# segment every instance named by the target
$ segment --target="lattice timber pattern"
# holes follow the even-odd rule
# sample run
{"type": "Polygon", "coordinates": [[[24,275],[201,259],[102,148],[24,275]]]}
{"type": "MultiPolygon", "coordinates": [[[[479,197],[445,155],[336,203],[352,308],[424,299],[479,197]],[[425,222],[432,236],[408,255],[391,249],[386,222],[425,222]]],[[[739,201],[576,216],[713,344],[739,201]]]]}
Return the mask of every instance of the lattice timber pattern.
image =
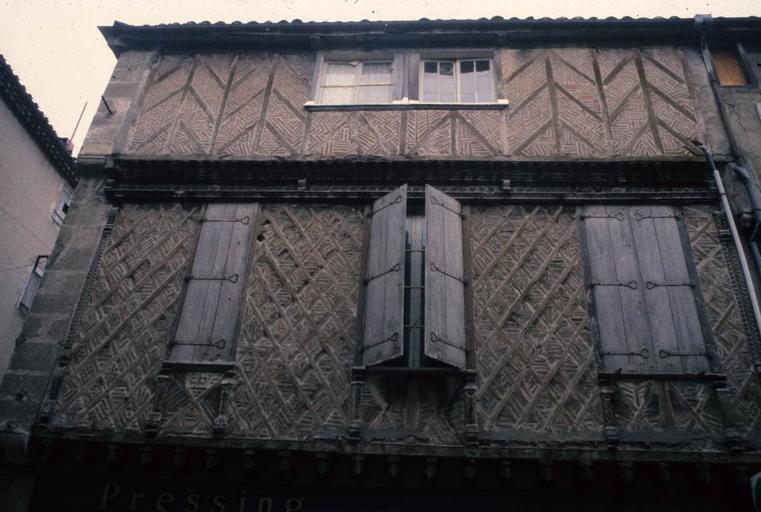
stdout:
{"type": "Polygon", "coordinates": [[[601,422],[598,388],[594,367],[594,355],[586,319],[585,290],[573,207],[546,207],[501,206],[474,209],[471,216],[473,285],[477,367],[481,382],[476,395],[481,427],[489,432],[504,428],[537,431],[555,430],[570,431],[599,431],[601,422]]]}
{"type": "Polygon", "coordinates": [[[274,54],[261,52],[245,54],[165,55],[158,60],[129,137],[127,152],[140,155],[253,156],[276,157],[368,155],[405,155],[423,158],[466,157],[477,159],[506,155],[530,158],[558,156],[586,157],[688,155],[682,145],[703,131],[687,87],[680,51],[672,48],[655,48],[642,50],[559,48],[550,50],[501,50],[501,96],[511,101],[508,111],[417,111],[307,112],[302,105],[310,99],[315,54],[274,54]]]}
{"type": "Polygon", "coordinates": [[[150,411],[151,385],[163,362],[172,325],[181,302],[184,279],[193,253],[198,224],[192,217],[198,213],[197,208],[185,208],[179,205],[147,206],[126,205],[120,210],[97,269],[90,295],[82,310],[79,323],[74,326],[72,354],[56,404],[53,425],[95,429],[142,430],[145,418],[150,411]]]}

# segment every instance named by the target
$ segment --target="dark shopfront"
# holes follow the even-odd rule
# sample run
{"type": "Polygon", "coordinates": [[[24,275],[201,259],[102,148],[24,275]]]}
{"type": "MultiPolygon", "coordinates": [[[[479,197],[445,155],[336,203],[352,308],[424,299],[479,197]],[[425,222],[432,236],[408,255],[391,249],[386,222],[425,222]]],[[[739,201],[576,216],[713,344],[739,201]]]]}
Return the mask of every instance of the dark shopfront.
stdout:
{"type": "Polygon", "coordinates": [[[747,472],[736,467],[685,462],[670,464],[652,462],[569,460],[536,460],[410,456],[328,454],[324,452],[227,450],[144,447],[128,451],[113,445],[95,450],[75,445],[53,451],[39,464],[31,510],[199,512],[426,511],[513,510],[517,511],[562,510],[626,510],[711,511],[752,509],[747,472]]]}

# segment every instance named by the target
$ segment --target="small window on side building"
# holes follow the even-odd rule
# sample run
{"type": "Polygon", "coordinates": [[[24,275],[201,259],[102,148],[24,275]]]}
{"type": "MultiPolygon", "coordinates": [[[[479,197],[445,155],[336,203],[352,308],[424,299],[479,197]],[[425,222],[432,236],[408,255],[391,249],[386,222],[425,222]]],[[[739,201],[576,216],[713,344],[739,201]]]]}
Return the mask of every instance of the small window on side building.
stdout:
{"type": "Polygon", "coordinates": [[[69,186],[65,184],[63,184],[58,201],[52,215],[54,220],[58,225],[62,224],[66,216],[73,196],[73,192],[69,186]]]}
{"type": "Polygon", "coordinates": [[[740,86],[749,85],[738,53],[736,49],[729,47],[711,48],[711,54],[714,66],[720,85],[725,86],[740,86]]]}
{"type": "Polygon", "coordinates": [[[44,272],[48,256],[46,255],[39,255],[36,259],[34,265],[25,285],[17,306],[23,315],[29,312],[40,285],[44,272]]]}

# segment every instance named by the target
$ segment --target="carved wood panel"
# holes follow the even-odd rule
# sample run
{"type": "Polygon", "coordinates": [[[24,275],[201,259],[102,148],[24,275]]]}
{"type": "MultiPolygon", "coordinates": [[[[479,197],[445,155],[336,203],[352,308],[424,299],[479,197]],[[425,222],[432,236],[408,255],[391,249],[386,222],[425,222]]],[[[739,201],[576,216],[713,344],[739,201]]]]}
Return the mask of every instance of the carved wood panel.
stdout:
{"type": "Polygon", "coordinates": [[[52,420],[54,425],[97,429],[142,430],[145,417],[150,410],[152,395],[151,384],[163,362],[172,325],[179,308],[185,275],[192,256],[199,223],[191,218],[197,213],[197,208],[185,208],[179,205],[144,206],[126,205],[120,211],[102,257],[97,264],[97,272],[92,291],[73,333],[72,358],[67,368],[52,420]]]}
{"type": "Polygon", "coordinates": [[[580,250],[573,209],[561,206],[549,207],[500,206],[473,208],[471,217],[473,285],[477,368],[480,381],[476,395],[480,427],[485,430],[516,429],[538,432],[555,431],[587,432],[601,430],[601,413],[592,346],[587,325],[584,282],[581,269],[580,250]]]}
{"type": "Polygon", "coordinates": [[[467,157],[476,159],[507,155],[530,158],[563,157],[596,158],[688,155],[682,145],[702,132],[685,79],[679,49],[662,47],[638,49],[561,48],[501,51],[502,72],[501,95],[512,102],[507,111],[472,111],[440,110],[309,112],[303,108],[311,93],[315,54],[240,53],[236,54],[163,55],[156,64],[127,145],[127,153],[145,155],[205,155],[235,157],[339,157],[349,155],[391,156],[404,155],[421,158],[467,157]]]}

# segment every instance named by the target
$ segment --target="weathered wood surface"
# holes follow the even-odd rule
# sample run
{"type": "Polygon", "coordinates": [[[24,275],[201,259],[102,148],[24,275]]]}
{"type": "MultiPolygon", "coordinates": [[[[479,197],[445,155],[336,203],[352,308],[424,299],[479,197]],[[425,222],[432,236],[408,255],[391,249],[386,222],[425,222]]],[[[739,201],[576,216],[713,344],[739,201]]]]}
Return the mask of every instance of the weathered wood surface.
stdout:
{"type": "Polygon", "coordinates": [[[405,155],[416,158],[468,157],[473,159],[506,156],[531,159],[553,157],[602,158],[616,157],[689,156],[682,144],[701,135],[703,128],[685,79],[681,50],[669,47],[637,49],[558,48],[527,50],[502,49],[498,53],[501,64],[498,94],[512,103],[507,111],[426,110],[410,111],[308,112],[302,107],[311,96],[315,53],[282,54],[266,53],[164,55],[157,62],[124,150],[127,154],[218,157],[291,157],[310,158],[354,155],[379,156],[405,155]]]}
{"type": "MultiPolygon", "coordinates": [[[[548,431],[570,439],[600,436],[602,420],[593,344],[588,330],[580,242],[573,210],[558,206],[472,206],[472,257],[477,381],[476,408],[481,435],[493,439],[546,439],[548,431]]],[[[333,439],[344,435],[348,420],[351,368],[356,348],[363,217],[360,210],[347,206],[266,204],[254,246],[228,413],[231,434],[251,439],[333,439]]],[[[73,353],[51,420],[54,427],[114,432],[142,431],[154,397],[154,381],[169,343],[198,224],[188,218],[195,211],[172,207],[126,205],[120,212],[109,245],[100,263],[91,302],[87,304],[75,332],[73,353]]],[[[730,405],[737,416],[738,432],[756,440],[761,433],[761,388],[753,371],[749,342],[726,254],[710,208],[684,208],[684,217],[719,358],[728,378],[730,405]]],[[[462,389],[455,379],[428,386],[426,379],[397,380],[372,377],[363,388],[361,415],[364,435],[371,440],[446,445],[459,443],[464,426],[462,389]]],[[[713,449],[724,436],[724,426],[711,385],[699,382],[623,382],[616,385],[616,418],[622,433],[657,438],[657,432],[681,430],[695,441],[671,446],[675,450],[713,449]]],[[[165,434],[209,436],[216,416],[223,376],[207,373],[180,373],[170,378],[161,405],[164,416],[160,429],[165,434]]]]}
{"type": "Polygon", "coordinates": [[[453,198],[428,185],[425,192],[426,249],[425,256],[425,354],[429,357],[458,368],[465,369],[466,355],[465,305],[463,250],[462,208],[459,202],[453,198]]]}
{"type": "Polygon", "coordinates": [[[368,254],[365,296],[365,310],[362,359],[364,364],[371,365],[387,361],[402,356],[404,349],[404,286],[405,264],[405,229],[407,198],[407,186],[405,185],[374,202],[372,206],[370,225],[370,240],[368,254]]]}

